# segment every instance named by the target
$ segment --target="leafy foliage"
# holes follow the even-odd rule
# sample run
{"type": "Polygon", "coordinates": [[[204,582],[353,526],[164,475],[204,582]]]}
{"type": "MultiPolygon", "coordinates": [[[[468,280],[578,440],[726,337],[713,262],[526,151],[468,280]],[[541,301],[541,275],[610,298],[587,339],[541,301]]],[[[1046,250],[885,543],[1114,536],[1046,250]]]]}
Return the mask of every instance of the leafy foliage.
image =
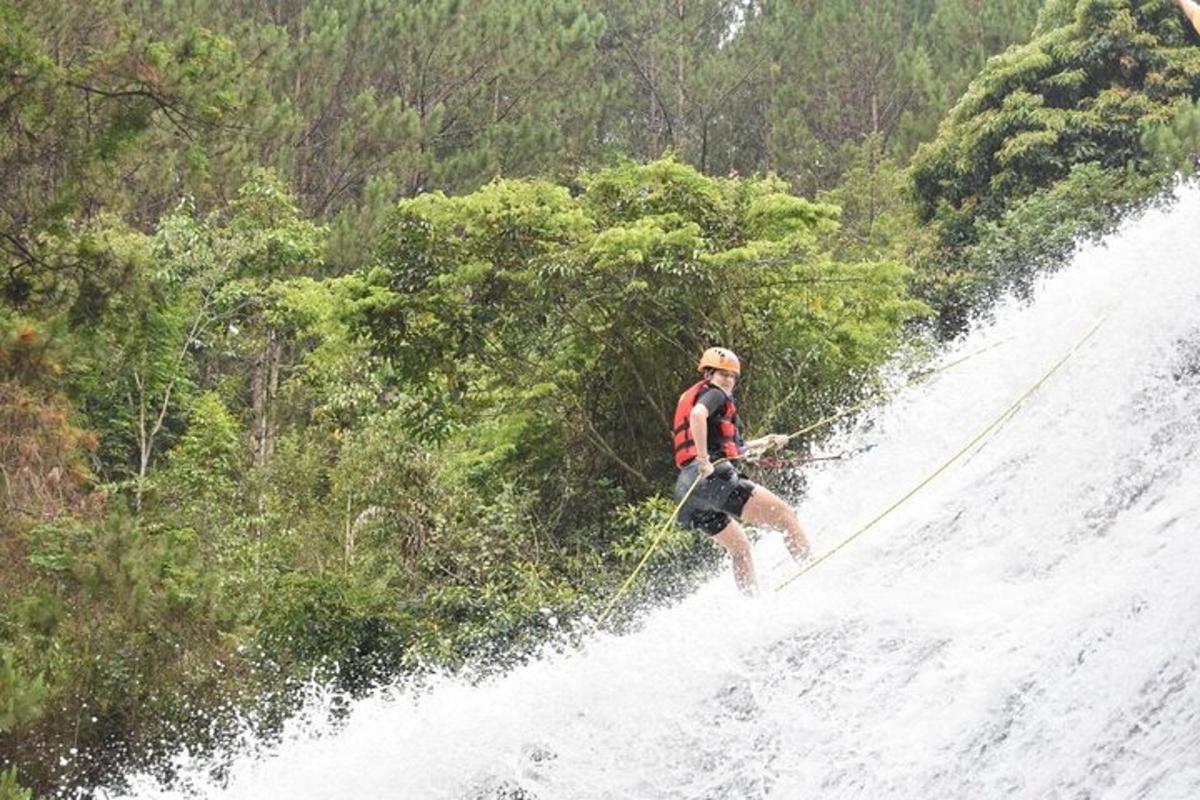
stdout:
{"type": "Polygon", "coordinates": [[[94,513],[104,498],[89,492],[92,476],[87,457],[97,444],[95,435],[79,427],[62,389],[61,374],[63,370],[59,344],[41,328],[18,318],[0,316],[0,322],[6,323],[0,343],[0,496],[0,521],[10,518],[52,518],[64,512],[94,513]]]}
{"type": "MultiPolygon", "coordinates": [[[[792,430],[869,390],[874,372],[928,309],[910,296],[913,285],[947,319],[998,281],[1021,286],[1029,251],[1052,252],[1074,237],[1076,222],[1107,225],[1114,209],[1193,156],[1195,61],[1168,3],[1047,3],[1035,42],[992,61],[916,162],[916,208],[904,192],[906,162],[990,54],[1026,37],[1039,3],[966,0],[876,5],[684,0],[666,3],[560,0],[254,3],[49,3],[0,5],[0,287],[0,465],[4,470],[0,552],[0,748],[37,792],[105,781],[125,762],[148,763],[183,739],[195,750],[217,745],[229,708],[253,708],[268,729],[288,711],[296,684],[316,673],[353,692],[430,666],[499,670],[550,642],[578,635],[668,520],[670,414],[702,348],[720,342],[740,351],[748,371],[738,394],[751,431],[792,430]]],[[[617,620],[633,621],[637,604],[683,593],[721,557],[707,542],[672,528],[617,620]]],[[[12,768],[0,775],[0,794],[25,795],[12,768]]]]}
{"type": "MultiPolygon", "coordinates": [[[[906,297],[907,269],[891,260],[839,260],[839,210],[791,195],[779,178],[715,179],[668,158],[580,174],[571,189],[543,180],[496,180],[467,195],[424,194],[395,207],[374,263],[344,275],[324,275],[327,228],[308,222],[272,172],[253,172],[225,214],[202,215],[185,202],[145,235],[105,216],[65,230],[45,250],[104,281],[63,281],[61,324],[72,331],[75,358],[57,382],[101,435],[95,461],[110,493],[108,512],[85,518],[62,506],[41,525],[27,524],[12,554],[25,581],[6,590],[16,654],[45,674],[55,708],[71,709],[80,697],[105,697],[76,735],[87,745],[145,756],[162,732],[270,678],[322,673],[352,691],[367,688],[397,672],[447,664],[497,669],[560,633],[613,590],[664,513],[658,493],[670,483],[669,422],[672,398],[693,378],[695,354],[711,341],[736,342],[748,365],[745,399],[778,426],[795,425],[858,391],[861,381],[899,342],[905,322],[924,309],[906,297]],[[270,668],[255,665],[245,654],[270,653],[270,668]],[[156,708],[153,721],[136,716],[147,703],[156,708]]],[[[681,533],[652,566],[655,583],[637,588],[682,591],[716,556],[706,543],[681,533]]],[[[56,748],[71,727],[58,712],[21,720],[24,747],[56,748]]],[[[15,378],[32,370],[18,333],[8,363],[15,378]]],[[[88,452],[84,433],[66,427],[63,453],[88,452]]],[[[66,774],[97,776],[104,766],[80,764],[66,774]]],[[[53,772],[34,772],[35,785],[46,785],[53,772]]]]}
{"type": "Polygon", "coordinates": [[[1064,178],[1075,164],[1094,163],[1102,169],[1146,169],[1147,156],[1138,128],[1170,117],[1183,97],[1200,89],[1200,57],[1193,48],[1180,51],[1180,32],[1174,8],[1169,2],[1129,3],[1118,0],[1080,0],[1070,22],[1046,31],[1029,43],[992,59],[942,126],[937,139],[920,150],[913,162],[913,178],[922,219],[936,221],[944,242],[958,244],[974,241],[973,224],[977,217],[996,217],[1019,197],[1064,178]]]}
{"type": "Polygon", "coordinates": [[[383,356],[397,366],[398,391],[445,398],[451,404],[439,416],[458,423],[444,438],[460,449],[458,467],[481,484],[504,475],[518,463],[545,470],[564,454],[584,446],[598,455],[588,473],[640,494],[670,471],[669,455],[660,447],[670,427],[671,402],[698,351],[712,341],[734,341],[754,369],[744,391],[757,402],[780,406],[797,373],[809,376],[812,401],[793,405],[775,422],[789,424],[839,399],[828,391],[842,377],[878,362],[894,343],[902,322],[921,310],[904,299],[905,269],[893,262],[838,263],[828,250],[837,228],[837,209],[792,197],[777,179],[715,181],[669,158],[643,166],[629,164],[585,176],[578,199],[545,185],[496,182],[463,199],[429,195],[403,204],[382,258],[391,295],[372,318],[383,356]]]}
{"type": "Polygon", "coordinates": [[[1197,164],[1197,154],[1200,154],[1200,103],[1194,101],[1190,103],[1185,102],[1179,105],[1174,115],[1162,124],[1148,128],[1143,137],[1143,144],[1157,161],[1160,169],[1189,175],[1194,174],[1197,164]]]}
{"type": "Polygon", "coordinates": [[[1081,233],[1096,232],[1113,218],[1113,209],[1159,191],[1167,177],[1160,154],[1173,147],[1151,135],[1170,120],[1185,120],[1190,97],[1200,91],[1200,52],[1187,43],[1175,5],[1165,0],[1137,3],[1120,0],[1082,0],[1047,4],[1033,40],[991,59],[941,126],[936,139],[920,148],[912,161],[911,176],[918,216],[933,226],[938,250],[926,256],[935,266],[927,277],[927,294],[943,311],[943,322],[953,330],[982,296],[1012,283],[1014,264],[1027,257],[1026,274],[1050,255],[1058,256],[1081,233]]]}

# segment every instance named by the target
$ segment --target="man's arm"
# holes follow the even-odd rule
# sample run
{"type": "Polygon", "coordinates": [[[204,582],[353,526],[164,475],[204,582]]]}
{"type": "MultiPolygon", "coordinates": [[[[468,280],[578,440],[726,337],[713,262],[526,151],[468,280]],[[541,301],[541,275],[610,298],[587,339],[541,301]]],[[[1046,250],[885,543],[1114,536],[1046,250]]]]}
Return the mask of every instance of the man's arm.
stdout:
{"type": "Polygon", "coordinates": [[[689,414],[690,434],[697,451],[696,459],[699,467],[699,477],[705,477],[713,471],[713,466],[709,458],[707,446],[707,422],[709,415],[709,409],[701,403],[696,403],[689,414]]]}

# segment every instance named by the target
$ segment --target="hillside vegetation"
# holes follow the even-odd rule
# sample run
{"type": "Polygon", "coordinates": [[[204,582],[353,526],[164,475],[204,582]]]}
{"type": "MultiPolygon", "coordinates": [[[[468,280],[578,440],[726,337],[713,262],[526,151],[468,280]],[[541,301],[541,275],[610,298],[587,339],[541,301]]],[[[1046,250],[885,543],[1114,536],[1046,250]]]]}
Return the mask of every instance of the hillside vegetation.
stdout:
{"type": "MultiPolygon", "coordinates": [[[[1100,230],[1194,164],[1200,128],[1200,50],[1170,0],[1052,2],[947,0],[883,4],[672,0],[666,3],[482,0],[147,3],[0,3],[0,625],[0,798],[110,780],[133,764],[169,772],[164,753],[213,747],[248,708],[268,737],[313,674],[353,693],[431,668],[502,670],[545,641],[582,635],[671,513],[670,415],[703,347],[722,342],[743,355],[747,377],[738,395],[752,434],[792,430],[870,395],[880,366],[929,326],[952,336],[1000,290],[1022,286],[1083,232],[1100,230]]],[[[617,613],[615,625],[633,623],[639,602],[677,596],[712,568],[719,555],[708,542],[674,529],[617,613]]]]}

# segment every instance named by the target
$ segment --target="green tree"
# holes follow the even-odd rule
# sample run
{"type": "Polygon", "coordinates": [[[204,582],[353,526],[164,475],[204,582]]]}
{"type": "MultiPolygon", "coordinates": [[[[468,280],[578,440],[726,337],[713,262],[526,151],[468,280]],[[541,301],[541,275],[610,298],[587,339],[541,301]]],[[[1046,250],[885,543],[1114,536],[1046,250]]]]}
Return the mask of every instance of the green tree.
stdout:
{"type": "Polygon", "coordinates": [[[1200,102],[1181,103],[1169,121],[1148,128],[1143,137],[1143,144],[1156,160],[1160,169],[1169,172],[1177,171],[1187,175],[1195,172],[1200,151],[1200,102]]]}
{"type": "Polygon", "coordinates": [[[213,547],[220,547],[220,532],[232,529],[239,509],[237,501],[237,478],[242,468],[241,457],[244,450],[242,431],[218,394],[211,391],[202,394],[191,404],[186,429],[170,452],[169,465],[158,473],[156,480],[163,503],[166,507],[183,511],[192,528],[218,540],[213,547]]]}
{"type": "Polygon", "coordinates": [[[1045,32],[1028,44],[991,61],[943,126],[936,141],[920,149],[912,167],[919,211],[925,221],[935,219],[946,243],[970,243],[975,217],[999,215],[1012,200],[1064,177],[1076,163],[1095,162],[1104,169],[1148,168],[1139,129],[1145,123],[1168,119],[1186,93],[1196,91],[1197,54],[1194,48],[1178,51],[1179,27],[1170,2],[1135,4],[1114,0],[1080,0],[1070,23],[1045,32]]]}
{"type": "Polygon", "coordinates": [[[282,338],[272,287],[278,282],[322,271],[327,229],[304,219],[287,187],[272,173],[265,170],[254,173],[239,191],[228,224],[214,228],[215,256],[227,273],[217,302],[228,320],[220,340],[226,352],[242,363],[240,373],[248,377],[249,429],[253,444],[253,464],[262,467],[270,458],[279,424],[277,405],[282,373],[290,369],[297,355],[282,338]]]}
{"type": "Polygon", "coordinates": [[[946,110],[954,103],[987,56],[1025,38],[1032,27],[1039,3],[1032,0],[990,4],[977,0],[876,4],[836,0],[816,3],[763,3],[764,35],[768,39],[772,73],[767,92],[770,112],[761,125],[771,168],[791,176],[808,191],[832,187],[854,153],[843,149],[873,135],[881,137],[885,152],[905,159],[918,142],[927,139],[946,110]]]}
{"type": "Polygon", "coordinates": [[[430,195],[402,204],[382,260],[391,295],[369,318],[382,354],[397,366],[398,392],[418,433],[433,401],[445,399],[435,418],[455,421],[427,439],[448,444],[457,471],[487,485],[508,475],[559,475],[544,491],[547,513],[568,523],[570,502],[585,502],[597,476],[642,498],[653,491],[669,470],[670,405],[702,347],[715,341],[735,342],[755,369],[742,394],[765,409],[780,408],[773,422],[784,426],[835,402],[848,377],[882,360],[905,320],[920,310],[904,298],[904,269],[895,262],[839,263],[829,250],[837,231],[837,210],[790,196],[778,180],[716,181],[668,158],[645,166],[628,165],[583,176],[584,194],[576,199],[548,185],[497,182],[463,199],[430,195]],[[787,404],[797,373],[804,376],[805,402],[787,404]]]}
{"type": "Polygon", "coordinates": [[[1103,227],[1114,216],[1110,210],[1157,191],[1166,175],[1145,133],[1174,118],[1200,87],[1200,50],[1186,45],[1175,8],[1170,2],[1131,3],[1118,0],[1083,0],[1047,5],[1034,40],[991,60],[940,128],[937,140],[919,148],[910,171],[920,220],[931,223],[938,248],[924,258],[931,267],[926,291],[942,310],[944,323],[953,331],[981,298],[1028,273],[1017,265],[1024,260],[1031,268],[1062,251],[1078,234],[1103,227]],[[1005,222],[1035,221],[1020,247],[1021,232],[1005,222]]]}
{"type": "MultiPolygon", "coordinates": [[[[0,502],[0,526],[17,528],[17,520],[53,518],[72,513],[88,514],[101,504],[103,497],[91,492],[93,476],[88,461],[97,444],[95,435],[81,427],[64,392],[62,343],[55,336],[54,326],[45,327],[0,312],[0,502]]],[[[14,544],[8,536],[0,546],[14,544]]]]}
{"type": "Polygon", "coordinates": [[[52,303],[65,280],[73,280],[80,270],[45,262],[39,234],[60,231],[64,222],[75,215],[90,216],[103,209],[139,211],[147,208],[123,190],[126,177],[136,183],[140,167],[158,163],[136,148],[156,126],[162,126],[175,143],[219,125],[236,100],[229,87],[233,54],[228,40],[195,28],[161,40],[133,25],[116,2],[101,2],[84,7],[56,0],[45,4],[0,4],[0,69],[6,88],[0,106],[0,190],[7,200],[0,211],[0,251],[4,257],[3,291],[11,304],[52,303]]]}
{"type": "Polygon", "coordinates": [[[752,96],[766,74],[759,17],[753,4],[737,0],[675,0],[655,4],[610,0],[601,6],[609,24],[600,45],[607,95],[604,104],[604,136],[623,143],[620,154],[655,160],[669,149],[681,160],[695,165],[703,172],[721,174],[736,168],[749,173],[762,166],[761,153],[744,151],[739,136],[753,121],[739,120],[735,110],[749,110],[753,104],[752,96]]]}
{"type": "Polygon", "coordinates": [[[151,468],[180,419],[180,409],[191,391],[194,367],[191,352],[212,320],[202,284],[204,278],[158,258],[154,239],[131,230],[111,218],[100,218],[93,224],[55,241],[50,258],[57,262],[81,264],[90,278],[80,286],[69,315],[74,321],[80,356],[72,365],[72,380],[83,407],[102,432],[107,478],[131,487],[136,507],[140,508],[151,468]]]}
{"type": "Polygon", "coordinates": [[[44,676],[38,675],[31,678],[23,673],[11,648],[0,644],[0,734],[6,733],[39,717],[42,712],[47,692],[44,676]]]}

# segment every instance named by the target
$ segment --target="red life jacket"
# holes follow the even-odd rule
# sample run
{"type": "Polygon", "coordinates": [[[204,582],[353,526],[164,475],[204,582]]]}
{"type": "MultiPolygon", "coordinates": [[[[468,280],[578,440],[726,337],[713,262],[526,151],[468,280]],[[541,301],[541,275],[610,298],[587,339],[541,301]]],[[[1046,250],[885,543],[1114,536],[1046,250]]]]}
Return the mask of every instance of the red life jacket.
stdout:
{"type": "MultiPolygon", "coordinates": [[[[683,393],[678,400],[674,418],[674,457],[677,468],[682,468],[696,458],[697,450],[690,431],[690,414],[699,397],[705,390],[714,385],[706,380],[701,380],[683,393]]],[[[727,395],[724,407],[716,414],[716,442],[712,440],[713,426],[709,427],[709,452],[719,451],[727,458],[735,458],[740,454],[737,443],[736,406],[727,395]]]]}

